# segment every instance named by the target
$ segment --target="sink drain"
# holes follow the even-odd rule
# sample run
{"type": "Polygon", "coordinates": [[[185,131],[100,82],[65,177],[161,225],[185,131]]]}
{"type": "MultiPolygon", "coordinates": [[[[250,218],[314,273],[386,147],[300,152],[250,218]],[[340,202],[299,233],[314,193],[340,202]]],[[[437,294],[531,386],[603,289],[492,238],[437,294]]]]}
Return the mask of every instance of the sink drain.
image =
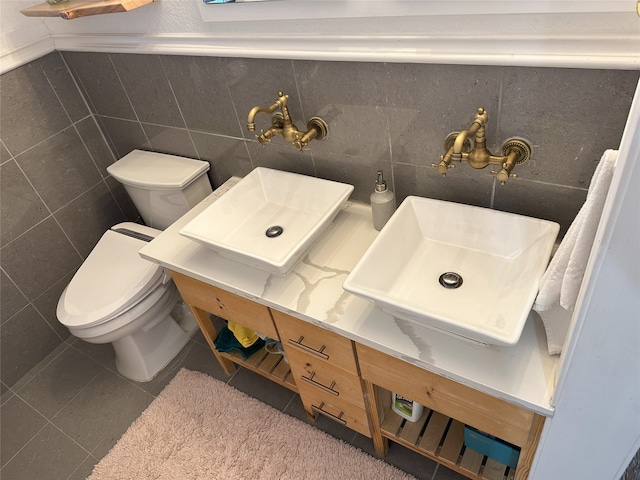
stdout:
{"type": "Polygon", "coordinates": [[[462,285],[463,281],[462,276],[454,272],[446,272],[439,276],[439,283],[444,287],[448,289],[454,289],[458,288],[462,285]]]}
{"type": "Polygon", "coordinates": [[[283,227],[279,226],[271,226],[266,230],[265,235],[270,238],[274,238],[280,236],[283,232],[283,227]]]}

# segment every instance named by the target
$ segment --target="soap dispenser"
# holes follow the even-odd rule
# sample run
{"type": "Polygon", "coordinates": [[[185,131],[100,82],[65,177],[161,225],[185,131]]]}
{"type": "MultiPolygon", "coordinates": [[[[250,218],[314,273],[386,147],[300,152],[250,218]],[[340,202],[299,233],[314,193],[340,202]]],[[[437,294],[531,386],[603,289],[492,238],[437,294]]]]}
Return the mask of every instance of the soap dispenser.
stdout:
{"type": "Polygon", "coordinates": [[[374,228],[377,230],[381,230],[393,214],[396,208],[395,194],[390,190],[387,187],[386,181],[384,180],[382,171],[378,171],[375,185],[375,189],[370,198],[374,228]]]}

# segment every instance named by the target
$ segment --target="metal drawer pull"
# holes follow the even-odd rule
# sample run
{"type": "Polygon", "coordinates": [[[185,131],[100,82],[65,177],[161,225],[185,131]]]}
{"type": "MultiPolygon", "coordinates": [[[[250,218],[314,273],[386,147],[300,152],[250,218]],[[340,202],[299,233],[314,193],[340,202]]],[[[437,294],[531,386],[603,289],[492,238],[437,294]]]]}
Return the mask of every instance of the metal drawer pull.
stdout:
{"type": "Polygon", "coordinates": [[[341,417],[345,414],[341,411],[339,415],[337,416],[330,413],[324,410],[323,411],[324,402],[321,402],[320,406],[316,406],[312,404],[311,403],[311,408],[316,411],[341,424],[346,426],[347,423],[348,422],[341,417]]]}
{"type": "Polygon", "coordinates": [[[302,374],[301,379],[310,384],[326,392],[339,397],[339,392],[333,390],[334,385],[335,387],[336,382],[332,381],[331,385],[328,387],[318,382],[313,379],[315,375],[315,370],[307,377],[302,374]]]}
{"type": "Polygon", "coordinates": [[[320,350],[316,350],[312,348],[301,343],[305,336],[300,336],[300,338],[296,341],[290,338],[288,339],[288,343],[294,346],[298,347],[307,352],[317,356],[325,360],[329,360],[329,356],[323,352],[326,347],[325,344],[321,346],[320,350]]]}

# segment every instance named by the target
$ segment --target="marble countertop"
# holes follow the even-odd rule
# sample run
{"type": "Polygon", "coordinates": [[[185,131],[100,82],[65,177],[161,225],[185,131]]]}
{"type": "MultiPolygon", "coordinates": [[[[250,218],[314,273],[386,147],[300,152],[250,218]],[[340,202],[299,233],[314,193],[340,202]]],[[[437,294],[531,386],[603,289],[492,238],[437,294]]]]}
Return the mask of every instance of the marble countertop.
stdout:
{"type": "Polygon", "coordinates": [[[548,356],[544,329],[540,321],[531,316],[527,321],[519,343],[512,347],[483,346],[458,337],[388,315],[368,301],[344,291],[341,285],[378,233],[372,226],[370,205],[349,201],[322,236],[311,248],[296,267],[287,275],[274,275],[223,257],[213,251],[179,234],[179,230],[189,221],[232,187],[239,179],[233,177],[139,251],[142,257],[171,269],[289,314],[296,317],[468,386],[547,416],[554,414],[551,402],[559,356],[548,356]]]}

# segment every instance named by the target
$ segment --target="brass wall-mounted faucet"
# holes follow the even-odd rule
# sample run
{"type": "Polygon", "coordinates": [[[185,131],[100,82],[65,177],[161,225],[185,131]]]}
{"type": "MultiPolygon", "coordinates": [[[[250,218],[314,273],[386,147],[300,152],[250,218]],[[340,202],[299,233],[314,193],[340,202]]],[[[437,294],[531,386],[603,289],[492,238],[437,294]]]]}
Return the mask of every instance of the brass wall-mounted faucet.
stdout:
{"type": "Polygon", "coordinates": [[[271,105],[267,107],[256,106],[251,109],[248,115],[247,122],[247,127],[249,131],[255,131],[255,116],[259,113],[270,114],[279,109],[282,111],[276,113],[272,116],[271,127],[266,130],[261,130],[260,135],[256,135],[257,140],[263,145],[270,142],[273,136],[280,135],[301,152],[314,138],[319,140],[327,136],[328,127],[325,121],[318,117],[312,117],[307,124],[307,132],[299,131],[290,116],[287,105],[288,100],[288,96],[279,90],[277,100],[271,105]]]}
{"type": "Polygon", "coordinates": [[[466,160],[473,168],[480,169],[490,165],[501,165],[501,170],[490,172],[496,176],[503,186],[508,178],[514,178],[518,176],[511,172],[515,166],[523,164],[530,159],[532,149],[528,141],[518,137],[513,137],[506,140],[501,147],[502,156],[493,155],[486,147],[485,127],[488,121],[488,115],[484,108],[478,108],[472,124],[469,129],[461,132],[453,132],[446,137],[444,144],[445,154],[441,156],[441,161],[437,164],[431,164],[445,177],[448,169],[456,167],[450,162],[455,161],[459,162],[466,160]],[[475,142],[471,149],[471,141],[472,137],[475,142]]]}

